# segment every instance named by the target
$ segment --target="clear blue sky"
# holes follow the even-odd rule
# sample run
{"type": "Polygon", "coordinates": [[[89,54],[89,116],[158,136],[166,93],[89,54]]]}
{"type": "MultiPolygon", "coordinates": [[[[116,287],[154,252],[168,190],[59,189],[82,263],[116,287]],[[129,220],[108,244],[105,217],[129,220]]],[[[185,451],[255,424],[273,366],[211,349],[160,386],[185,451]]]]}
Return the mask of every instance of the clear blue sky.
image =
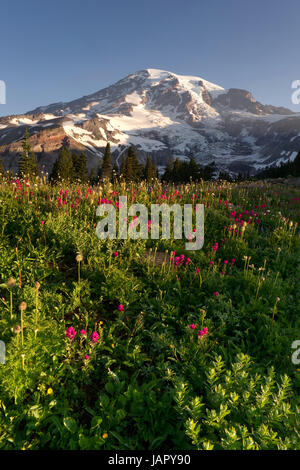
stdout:
{"type": "Polygon", "coordinates": [[[300,0],[110,0],[53,0],[45,2],[40,0],[3,0],[0,5],[0,80],[5,80],[7,87],[7,105],[0,105],[0,115],[14,114],[28,111],[37,106],[74,99],[96,91],[122,78],[128,74],[144,68],[158,68],[189,75],[197,75],[227,88],[234,87],[248,89],[263,103],[286,106],[300,112],[300,107],[291,103],[291,82],[300,78],[299,46],[300,42],[300,0]]]}

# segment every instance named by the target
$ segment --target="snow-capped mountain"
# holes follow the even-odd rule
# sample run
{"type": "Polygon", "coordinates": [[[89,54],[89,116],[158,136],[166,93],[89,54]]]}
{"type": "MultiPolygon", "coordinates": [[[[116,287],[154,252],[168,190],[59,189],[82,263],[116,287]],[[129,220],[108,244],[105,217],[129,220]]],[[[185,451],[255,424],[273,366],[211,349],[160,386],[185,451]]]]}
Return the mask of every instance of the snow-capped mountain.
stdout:
{"type": "Polygon", "coordinates": [[[285,108],[263,105],[255,100],[249,91],[237,89],[226,89],[195,76],[184,76],[166,71],[154,69],[145,69],[122,79],[113,85],[92,94],[67,103],[61,102],[37,108],[23,115],[0,117],[0,154],[7,169],[16,169],[21,147],[21,142],[26,126],[29,131],[32,150],[37,154],[40,166],[46,170],[50,170],[66,137],[68,138],[72,149],[79,151],[84,150],[88,155],[88,167],[96,167],[106,145],[110,141],[113,159],[119,164],[121,155],[131,145],[135,146],[141,160],[145,160],[147,155],[152,155],[161,168],[166,165],[170,157],[186,159],[193,155],[199,163],[206,164],[214,161],[219,169],[227,169],[232,172],[249,171],[253,173],[267,166],[293,160],[300,149],[300,114],[285,108]]]}

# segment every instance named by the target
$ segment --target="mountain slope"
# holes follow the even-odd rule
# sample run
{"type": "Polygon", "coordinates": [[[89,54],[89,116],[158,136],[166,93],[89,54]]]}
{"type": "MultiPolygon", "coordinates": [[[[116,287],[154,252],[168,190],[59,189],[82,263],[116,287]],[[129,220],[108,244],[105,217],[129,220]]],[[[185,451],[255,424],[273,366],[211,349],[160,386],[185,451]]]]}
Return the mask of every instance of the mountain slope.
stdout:
{"type": "Polygon", "coordinates": [[[232,172],[245,171],[255,172],[271,164],[277,164],[294,159],[300,148],[300,115],[287,109],[261,104],[246,90],[232,89],[226,90],[199,77],[178,75],[170,72],[154,69],[147,69],[128,76],[114,84],[95,93],[66,103],[57,103],[37,108],[23,115],[0,118],[0,153],[6,167],[15,171],[21,147],[21,141],[25,128],[29,129],[31,147],[38,157],[40,166],[46,171],[50,171],[64,140],[68,136],[71,148],[78,151],[85,150],[88,155],[88,167],[96,167],[107,142],[111,143],[113,159],[120,164],[120,157],[129,145],[135,145],[141,160],[145,160],[147,155],[153,155],[160,167],[166,165],[170,157],[185,159],[192,155],[201,163],[206,164],[214,160],[220,169],[228,169],[232,172]]]}

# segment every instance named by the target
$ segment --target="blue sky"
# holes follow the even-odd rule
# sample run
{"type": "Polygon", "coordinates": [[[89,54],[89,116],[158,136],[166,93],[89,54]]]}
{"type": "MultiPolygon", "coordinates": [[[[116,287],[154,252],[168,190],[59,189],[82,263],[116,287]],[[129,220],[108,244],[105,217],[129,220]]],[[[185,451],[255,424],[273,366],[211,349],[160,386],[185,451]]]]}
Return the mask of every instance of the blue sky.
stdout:
{"type": "Polygon", "coordinates": [[[157,68],[189,75],[196,75],[228,88],[232,87],[248,89],[262,103],[286,106],[300,112],[300,105],[293,105],[291,101],[291,82],[300,78],[299,46],[300,42],[300,0],[208,0],[106,0],[67,0],[44,2],[33,0],[3,0],[0,5],[0,79],[7,83],[7,104],[0,106],[0,115],[23,113],[38,106],[60,101],[68,101],[96,91],[119,80],[128,74],[144,68],[157,68]]]}

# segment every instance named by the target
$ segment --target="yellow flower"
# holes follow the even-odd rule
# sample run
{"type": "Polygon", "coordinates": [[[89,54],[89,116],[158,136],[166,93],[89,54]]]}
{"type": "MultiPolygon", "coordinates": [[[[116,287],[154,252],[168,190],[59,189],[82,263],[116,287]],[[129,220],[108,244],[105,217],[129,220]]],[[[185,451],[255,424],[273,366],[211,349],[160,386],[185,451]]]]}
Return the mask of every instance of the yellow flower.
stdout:
{"type": "Polygon", "coordinates": [[[103,433],[102,437],[103,439],[107,439],[108,437],[108,433],[103,433]]]}
{"type": "Polygon", "coordinates": [[[48,388],[47,393],[49,395],[53,394],[53,389],[52,388],[48,388]]]}
{"type": "Polygon", "coordinates": [[[111,344],[111,347],[114,348],[116,346],[113,344],[111,344]]]}

